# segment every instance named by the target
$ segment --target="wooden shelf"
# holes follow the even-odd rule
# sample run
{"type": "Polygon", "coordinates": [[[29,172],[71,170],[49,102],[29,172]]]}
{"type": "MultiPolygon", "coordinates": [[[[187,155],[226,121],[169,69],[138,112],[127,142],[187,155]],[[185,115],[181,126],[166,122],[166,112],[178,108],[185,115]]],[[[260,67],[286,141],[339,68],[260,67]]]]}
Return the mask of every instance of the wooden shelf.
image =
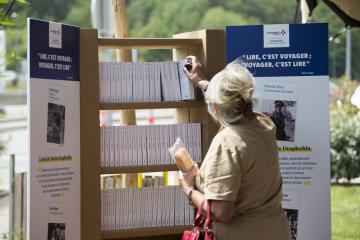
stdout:
{"type": "MultiPolygon", "coordinates": [[[[203,156],[209,147],[213,138],[218,131],[218,127],[209,114],[204,114],[206,104],[203,100],[197,101],[162,102],[130,103],[99,103],[99,49],[168,49],[173,50],[173,61],[183,59],[189,55],[196,55],[206,68],[209,79],[226,66],[225,34],[224,30],[202,30],[177,34],[170,38],[150,38],[146,39],[132,38],[121,39],[107,38],[99,38],[97,30],[93,29],[80,29],[80,81],[87,83],[80,86],[81,144],[81,172],[81,197],[82,201],[81,208],[81,236],[81,240],[115,239],[164,240],[171,240],[178,239],[185,229],[191,229],[191,226],[179,226],[111,231],[101,231],[101,188],[99,178],[99,174],[133,173],[142,172],[177,171],[178,169],[175,164],[165,165],[110,167],[100,168],[99,164],[101,155],[101,143],[99,115],[99,109],[106,110],[151,109],[174,108],[175,123],[201,123],[202,131],[201,138],[203,156]]],[[[127,121],[132,122],[133,111],[124,111],[124,118],[128,117],[127,121]]]]}
{"type": "Polygon", "coordinates": [[[115,231],[102,231],[101,236],[102,239],[119,239],[124,238],[122,239],[141,237],[161,236],[168,235],[181,234],[185,231],[183,230],[188,230],[192,228],[192,226],[172,226],[172,227],[150,228],[131,229],[127,230],[115,231]]]}
{"type": "Polygon", "coordinates": [[[126,38],[122,39],[110,38],[99,38],[98,41],[99,48],[123,49],[177,49],[193,47],[198,47],[202,46],[202,39],[198,38],[189,39],[173,38],[141,38],[126,38]]]}
{"type": "Polygon", "coordinates": [[[112,167],[103,167],[100,169],[100,173],[103,174],[111,174],[130,173],[149,172],[154,172],[173,171],[178,171],[178,167],[174,164],[170,165],[156,165],[136,166],[132,166],[112,167]]]}
{"type": "Polygon", "coordinates": [[[205,104],[204,101],[178,101],[176,102],[143,102],[121,103],[100,103],[100,110],[110,110],[129,109],[151,109],[172,108],[199,108],[204,107],[205,104]]]}

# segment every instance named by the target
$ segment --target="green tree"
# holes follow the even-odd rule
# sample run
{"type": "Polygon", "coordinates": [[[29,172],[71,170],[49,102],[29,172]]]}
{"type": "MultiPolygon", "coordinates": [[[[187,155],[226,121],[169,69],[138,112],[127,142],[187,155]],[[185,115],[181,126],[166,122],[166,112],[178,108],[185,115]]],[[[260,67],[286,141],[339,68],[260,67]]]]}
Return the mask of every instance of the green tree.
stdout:
{"type": "Polygon", "coordinates": [[[225,9],[235,12],[239,14],[245,14],[246,17],[255,18],[259,19],[259,24],[273,24],[288,23],[292,23],[295,13],[296,5],[296,1],[292,1],[272,0],[273,1],[265,0],[255,0],[257,1],[249,0],[239,0],[225,1],[223,2],[218,0],[217,3],[223,5],[225,9]]]}
{"type": "Polygon", "coordinates": [[[200,25],[201,28],[214,29],[222,29],[226,27],[224,26],[235,25],[240,25],[255,24],[259,23],[259,20],[255,18],[246,18],[241,15],[231,11],[228,11],[221,7],[211,7],[213,8],[208,9],[203,17],[201,22],[200,25]]]}
{"type": "MultiPolygon", "coordinates": [[[[345,31],[336,39],[329,43],[329,52],[330,72],[330,76],[334,78],[340,77],[344,74],[345,70],[345,56],[346,40],[346,36],[345,31]]],[[[326,5],[322,3],[315,10],[313,16],[312,22],[327,22],[329,25],[329,37],[335,36],[339,32],[345,27],[345,23],[326,5]]],[[[353,28],[352,31],[352,64],[353,78],[359,80],[360,80],[360,62],[356,60],[359,58],[360,52],[360,45],[358,44],[360,41],[360,28],[353,28]]]]}
{"type": "Polygon", "coordinates": [[[351,179],[360,176],[360,112],[355,106],[351,104],[350,100],[355,90],[359,85],[358,83],[342,78],[339,83],[338,90],[330,100],[330,122],[331,144],[331,176],[336,179],[342,178],[351,179]]]}
{"type": "Polygon", "coordinates": [[[76,26],[80,26],[84,28],[91,28],[91,24],[90,7],[89,1],[79,1],[74,5],[76,6],[71,7],[71,8],[64,21],[64,23],[71,24],[76,26]]]}

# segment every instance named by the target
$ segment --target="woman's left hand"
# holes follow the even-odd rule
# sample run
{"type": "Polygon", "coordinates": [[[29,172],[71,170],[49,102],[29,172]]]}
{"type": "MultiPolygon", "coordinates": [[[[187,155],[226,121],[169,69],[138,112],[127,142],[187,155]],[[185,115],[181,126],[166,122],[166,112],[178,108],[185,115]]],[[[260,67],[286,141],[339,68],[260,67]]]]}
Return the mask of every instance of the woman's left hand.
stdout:
{"type": "Polygon", "coordinates": [[[189,195],[190,191],[194,189],[195,181],[195,179],[198,173],[199,169],[197,165],[194,165],[192,169],[185,175],[180,170],[178,173],[179,182],[183,190],[187,197],[189,195]]]}

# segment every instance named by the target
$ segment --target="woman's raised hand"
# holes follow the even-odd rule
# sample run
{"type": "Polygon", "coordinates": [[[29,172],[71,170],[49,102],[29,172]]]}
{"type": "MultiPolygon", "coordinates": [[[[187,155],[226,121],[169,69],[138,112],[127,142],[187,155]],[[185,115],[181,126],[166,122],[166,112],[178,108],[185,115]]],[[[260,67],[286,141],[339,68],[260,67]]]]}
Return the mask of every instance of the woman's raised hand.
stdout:
{"type": "Polygon", "coordinates": [[[209,82],[206,79],[202,65],[196,56],[187,56],[187,58],[186,58],[188,62],[190,61],[192,65],[192,67],[191,71],[190,71],[185,68],[183,69],[186,75],[193,84],[194,86],[198,87],[203,90],[205,90],[209,82]]]}

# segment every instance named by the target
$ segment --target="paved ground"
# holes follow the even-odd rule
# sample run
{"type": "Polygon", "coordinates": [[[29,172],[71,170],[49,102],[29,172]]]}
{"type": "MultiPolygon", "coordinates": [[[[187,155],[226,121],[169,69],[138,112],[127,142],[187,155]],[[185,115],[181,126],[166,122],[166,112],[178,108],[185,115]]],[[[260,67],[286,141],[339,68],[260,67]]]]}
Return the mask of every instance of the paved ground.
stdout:
{"type": "Polygon", "coordinates": [[[2,239],[2,234],[8,231],[8,216],[9,218],[8,203],[9,199],[7,195],[6,197],[4,197],[0,198],[0,217],[1,221],[0,222],[0,239],[2,239]]]}

